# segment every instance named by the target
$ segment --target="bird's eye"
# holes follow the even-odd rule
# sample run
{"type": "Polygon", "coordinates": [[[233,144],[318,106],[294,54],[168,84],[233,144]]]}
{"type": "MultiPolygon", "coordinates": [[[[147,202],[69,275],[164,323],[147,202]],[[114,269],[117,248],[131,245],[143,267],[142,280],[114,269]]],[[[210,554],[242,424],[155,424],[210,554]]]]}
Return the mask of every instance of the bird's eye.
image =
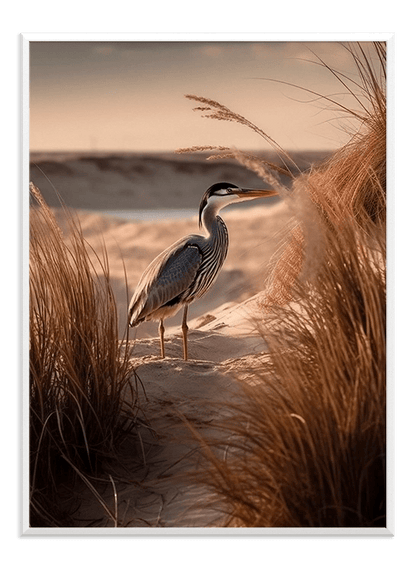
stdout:
{"type": "Polygon", "coordinates": [[[226,192],[229,194],[233,193],[233,189],[232,188],[228,188],[227,187],[226,192]]]}

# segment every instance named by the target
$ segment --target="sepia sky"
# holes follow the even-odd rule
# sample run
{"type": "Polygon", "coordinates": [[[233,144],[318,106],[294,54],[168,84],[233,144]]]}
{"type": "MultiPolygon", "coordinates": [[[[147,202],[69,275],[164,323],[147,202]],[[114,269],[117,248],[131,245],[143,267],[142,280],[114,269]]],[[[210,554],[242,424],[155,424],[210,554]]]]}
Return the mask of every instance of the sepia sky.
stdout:
{"type": "Polygon", "coordinates": [[[196,104],[184,98],[185,93],[214,99],[250,120],[287,150],[332,149],[345,142],[348,138],[330,103],[309,93],[269,79],[296,84],[326,96],[335,97],[344,104],[352,104],[344,88],[325,67],[318,63],[317,56],[333,68],[356,79],[356,72],[350,55],[342,45],[332,42],[95,42],[43,42],[31,41],[30,46],[30,146],[32,151],[66,150],[143,151],[169,151],[194,145],[222,145],[255,150],[269,148],[262,138],[241,125],[202,118],[200,113],[191,111],[196,104]]]}

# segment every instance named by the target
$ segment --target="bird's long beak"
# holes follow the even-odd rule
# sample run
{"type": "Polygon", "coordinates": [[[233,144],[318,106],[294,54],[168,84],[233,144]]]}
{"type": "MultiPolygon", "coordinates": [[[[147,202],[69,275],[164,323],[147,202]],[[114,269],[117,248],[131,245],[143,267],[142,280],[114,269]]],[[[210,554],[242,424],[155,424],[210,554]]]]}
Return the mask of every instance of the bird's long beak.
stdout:
{"type": "Polygon", "coordinates": [[[235,190],[235,194],[239,196],[243,200],[248,200],[258,198],[262,198],[270,196],[277,196],[278,192],[273,189],[257,189],[243,188],[239,188],[235,190]]]}

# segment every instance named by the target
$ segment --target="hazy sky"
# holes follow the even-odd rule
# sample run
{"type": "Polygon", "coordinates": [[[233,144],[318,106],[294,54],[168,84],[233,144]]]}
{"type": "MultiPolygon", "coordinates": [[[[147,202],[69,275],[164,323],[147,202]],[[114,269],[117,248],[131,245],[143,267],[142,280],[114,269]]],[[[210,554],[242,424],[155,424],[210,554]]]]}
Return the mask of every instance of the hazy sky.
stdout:
{"type": "Polygon", "coordinates": [[[340,72],[354,76],[356,72],[350,55],[341,45],[333,42],[84,42],[32,42],[30,47],[30,150],[110,150],[143,151],[168,150],[195,145],[216,144],[256,150],[267,147],[262,139],[243,126],[206,119],[191,109],[196,105],[185,98],[184,94],[193,94],[214,99],[247,118],[274,138],[280,145],[289,150],[334,148],[346,141],[346,137],[327,102],[303,91],[267,79],[280,80],[298,85],[351,104],[342,85],[336,81],[330,71],[317,63],[317,55],[340,72]]]}

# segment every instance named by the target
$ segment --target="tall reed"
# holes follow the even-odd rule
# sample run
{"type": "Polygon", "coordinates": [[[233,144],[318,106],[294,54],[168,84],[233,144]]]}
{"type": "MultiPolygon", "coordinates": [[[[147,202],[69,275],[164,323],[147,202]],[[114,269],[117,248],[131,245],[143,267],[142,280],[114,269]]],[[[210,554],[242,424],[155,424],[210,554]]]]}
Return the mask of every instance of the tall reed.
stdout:
{"type": "Polygon", "coordinates": [[[135,404],[127,408],[124,396],[126,391],[135,389],[126,343],[119,343],[117,313],[114,296],[111,288],[108,261],[105,254],[101,257],[88,246],[75,219],[67,212],[70,238],[67,244],[51,210],[44,201],[38,188],[31,183],[31,194],[34,204],[30,212],[30,404],[30,504],[31,526],[60,525],[65,512],[57,503],[57,491],[61,483],[69,480],[77,469],[85,473],[95,473],[103,456],[114,452],[119,438],[132,429],[139,407],[138,399],[131,398],[135,404]],[[102,275],[98,276],[91,261],[96,256],[101,264],[102,275]]]}

